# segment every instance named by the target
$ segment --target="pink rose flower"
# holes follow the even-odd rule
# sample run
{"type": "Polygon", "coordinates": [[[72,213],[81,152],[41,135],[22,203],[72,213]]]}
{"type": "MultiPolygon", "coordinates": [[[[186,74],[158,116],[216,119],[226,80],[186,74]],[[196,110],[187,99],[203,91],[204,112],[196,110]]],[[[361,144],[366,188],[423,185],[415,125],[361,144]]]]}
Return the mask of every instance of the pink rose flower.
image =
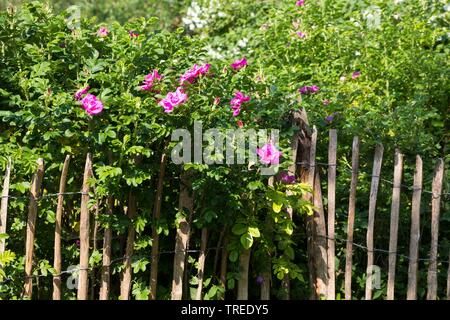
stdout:
{"type": "Polygon", "coordinates": [[[213,104],[215,105],[219,105],[220,101],[221,101],[220,97],[215,97],[213,104]]]}
{"type": "Polygon", "coordinates": [[[90,94],[89,93],[81,100],[82,106],[82,107],[90,116],[98,114],[103,111],[103,105],[101,101],[97,99],[96,95],[90,94]]]}
{"type": "Polygon", "coordinates": [[[146,75],[144,79],[144,84],[140,86],[141,90],[143,90],[147,91],[151,89],[153,85],[155,80],[161,80],[162,78],[162,76],[158,74],[158,72],[156,69],[152,71],[152,73],[146,75]]]}
{"type": "Polygon", "coordinates": [[[185,72],[180,78],[180,84],[184,84],[186,81],[190,83],[193,83],[198,76],[206,74],[209,70],[210,66],[210,64],[206,64],[202,66],[198,66],[197,64],[194,64],[192,68],[185,72]]]}
{"type": "Polygon", "coordinates": [[[297,34],[297,36],[302,39],[306,37],[306,33],[299,31],[295,33],[297,34]]]}
{"type": "Polygon", "coordinates": [[[105,27],[100,27],[98,31],[97,32],[97,36],[102,37],[104,37],[108,36],[109,32],[107,28],[105,27]]]}
{"type": "Polygon", "coordinates": [[[238,70],[246,66],[247,65],[247,61],[245,57],[240,60],[235,60],[231,65],[231,66],[234,70],[238,70]]]}
{"type": "Polygon", "coordinates": [[[303,6],[305,4],[305,0],[299,0],[296,2],[296,6],[303,6]]]}
{"type": "Polygon", "coordinates": [[[312,85],[314,86],[304,86],[299,89],[299,92],[302,94],[313,94],[319,91],[319,87],[316,85],[312,85]]]}
{"type": "Polygon", "coordinates": [[[173,111],[174,107],[178,106],[182,104],[187,101],[187,94],[185,94],[182,87],[178,87],[175,92],[169,92],[166,97],[159,102],[159,106],[160,105],[164,108],[164,112],[169,113],[173,111]]]}
{"type": "Polygon", "coordinates": [[[279,159],[282,154],[271,142],[270,142],[266,144],[261,148],[257,148],[257,153],[260,158],[260,161],[265,164],[279,164],[279,159]]]}
{"type": "Polygon", "coordinates": [[[237,126],[240,128],[242,128],[244,125],[243,121],[239,120],[237,122],[237,126]]]}
{"type": "Polygon", "coordinates": [[[286,184],[294,184],[296,182],[296,178],[295,175],[290,175],[288,172],[284,171],[280,174],[281,181],[286,184]]]}
{"type": "Polygon", "coordinates": [[[236,117],[240,112],[241,106],[243,102],[247,102],[251,99],[250,98],[249,96],[245,96],[242,92],[238,91],[239,92],[236,92],[234,97],[230,102],[231,107],[233,111],[233,116],[236,117]]]}
{"type": "Polygon", "coordinates": [[[137,38],[139,35],[139,33],[135,31],[131,30],[129,32],[130,37],[133,38],[137,38]]]}
{"type": "Polygon", "coordinates": [[[354,73],[353,71],[352,78],[353,80],[357,78],[361,75],[361,72],[359,71],[355,71],[354,73]]]}
{"type": "Polygon", "coordinates": [[[323,105],[327,106],[332,102],[328,99],[324,99],[326,100],[323,100],[323,105]]]}
{"type": "Polygon", "coordinates": [[[80,100],[82,97],[82,96],[86,94],[90,88],[90,86],[85,86],[87,87],[82,88],[75,92],[74,96],[76,100],[80,100]]]}

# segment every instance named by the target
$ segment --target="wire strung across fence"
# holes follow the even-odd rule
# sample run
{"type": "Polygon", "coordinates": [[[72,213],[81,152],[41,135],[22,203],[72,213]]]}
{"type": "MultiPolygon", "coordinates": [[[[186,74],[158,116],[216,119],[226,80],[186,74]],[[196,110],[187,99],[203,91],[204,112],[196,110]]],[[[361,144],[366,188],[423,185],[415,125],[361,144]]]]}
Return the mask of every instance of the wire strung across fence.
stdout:
{"type": "MultiPolygon", "coordinates": [[[[432,194],[433,198],[446,197],[450,196],[450,192],[443,192],[439,195],[434,196],[434,194],[432,191],[428,190],[422,188],[416,189],[413,187],[403,184],[401,184],[397,187],[401,187],[406,189],[410,191],[420,190],[424,193],[432,194]]],[[[305,165],[309,167],[327,167],[334,166],[338,167],[337,164],[332,164],[320,162],[315,162],[315,165],[307,162],[296,162],[296,164],[303,165],[305,165]]],[[[392,185],[394,185],[394,182],[390,180],[379,177],[381,176],[376,176],[369,174],[366,173],[368,177],[374,178],[374,177],[378,178],[382,181],[392,185]]],[[[348,171],[348,172],[353,173],[353,170],[344,166],[342,167],[348,171]]],[[[360,173],[364,171],[358,170],[359,174],[360,173]]]]}

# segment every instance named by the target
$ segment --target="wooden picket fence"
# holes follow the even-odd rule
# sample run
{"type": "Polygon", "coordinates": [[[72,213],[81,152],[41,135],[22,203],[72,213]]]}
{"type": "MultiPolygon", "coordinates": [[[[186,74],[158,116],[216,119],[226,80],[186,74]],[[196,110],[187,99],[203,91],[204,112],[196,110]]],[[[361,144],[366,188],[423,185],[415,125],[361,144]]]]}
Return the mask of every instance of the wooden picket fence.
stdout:
{"type": "MultiPolygon", "coordinates": [[[[309,127],[306,114],[300,111],[294,113],[292,121],[299,129],[292,140],[292,145],[294,165],[289,168],[289,172],[298,176],[302,182],[308,182],[313,188],[313,192],[304,197],[315,205],[314,215],[307,218],[309,273],[312,294],[311,299],[325,298],[331,300],[336,298],[336,277],[335,254],[337,244],[335,235],[336,189],[336,179],[338,138],[337,131],[333,129],[329,131],[328,163],[324,164],[328,167],[327,209],[324,208],[320,179],[316,159],[317,129],[309,127]]],[[[432,193],[431,212],[431,240],[428,260],[427,299],[437,300],[437,272],[439,224],[445,161],[438,159],[430,192],[423,189],[422,159],[417,155],[413,187],[410,234],[407,296],[401,299],[417,300],[417,294],[420,230],[420,209],[422,192],[432,193]]],[[[188,217],[179,222],[175,240],[172,300],[182,299],[186,257],[189,247],[189,239],[194,201],[189,190],[191,186],[188,173],[183,173],[180,178],[180,207],[188,210],[188,217]]],[[[87,154],[81,191],[80,218],[80,254],[77,296],[79,300],[89,299],[89,269],[91,217],[88,207],[90,188],[88,182],[92,175],[92,155],[87,154]]],[[[388,259],[387,300],[394,300],[401,189],[404,157],[400,150],[396,150],[392,194],[388,259]]],[[[44,161],[39,158],[36,172],[32,175],[29,200],[25,250],[25,274],[23,298],[31,298],[33,289],[33,262],[37,212],[44,172],[44,161]]],[[[354,137],[352,149],[352,162],[345,257],[345,300],[362,297],[352,297],[352,263],[358,177],[360,141],[358,137],[354,137]]],[[[365,300],[372,299],[372,291],[374,256],[374,226],[384,147],[379,143],[375,149],[370,190],[367,235],[367,271],[365,300]]],[[[60,180],[55,222],[54,251],[53,299],[61,300],[61,276],[64,272],[61,267],[61,228],[64,197],[67,193],[65,189],[71,156],[67,156],[64,162],[60,180]]],[[[110,295],[110,278],[112,230],[107,228],[103,235],[102,264],[99,295],[99,300],[107,300],[110,295]]],[[[135,235],[134,226],[128,230],[120,289],[120,298],[126,300],[130,299],[132,274],[131,267],[135,235]]],[[[159,253],[159,235],[154,226],[152,234],[150,294],[148,299],[156,299],[159,253]]],[[[4,176],[0,212],[0,233],[7,233],[7,220],[10,178],[12,164],[9,158],[4,176]]],[[[238,283],[237,298],[248,299],[248,273],[251,250],[246,250],[239,259],[241,277],[238,283]]],[[[208,231],[205,227],[201,232],[201,245],[198,264],[199,278],[196,299],[201,301],[208,231]]],[[[167,157],[164,153],[161,159],[153,217],[157,221],[161,216],[161,201],[163,193],[163,183],[167,157]]],[[[126,215],[132,219],[136,213],[136,198],[130,191],[126,215]]],[[[227,264],[227,252],[224,248],[221,255],[220,278],[225,284],[227,264]]],[[[261,299],[270,299],[270,281],[264,281],[261,287],[261,299]]],[[[449,262],[446,299],[450,299],[450,266],[449,262]]],[[[108,213],[112,214],[114,198],[107,197],[108,213]]],[[[286,299],[289,298],[289,278],[283,280],[282,286],[286,288],[286,299]]],[[[0,238],[0,253],[5,251],[5,242],[0,238]]],[[[292,219],[292,210],[288,208],[288,213],[292,219]]],[[[222,247],[226,248],[226,241],[222,241],[222,247]]],[[[266,279],[270,277],[270,273],[264,275],[266,279]]]]}

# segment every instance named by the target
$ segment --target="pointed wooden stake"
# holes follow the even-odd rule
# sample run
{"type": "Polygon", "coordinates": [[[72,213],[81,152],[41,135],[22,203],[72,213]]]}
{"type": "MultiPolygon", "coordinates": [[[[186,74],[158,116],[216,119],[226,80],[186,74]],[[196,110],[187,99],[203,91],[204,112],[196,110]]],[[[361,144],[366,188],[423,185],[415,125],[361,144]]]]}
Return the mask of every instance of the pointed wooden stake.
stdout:
{"type": "Polygon", "coordinates": [[[208,229],[206,228],[202,228],[200,254],[198,262],[198,285],[195,300],[202,300],[202,294],[204,277],[204,273],[206,254],[206,249],[208,238],[208,229]]]}
{"type": "Polygon", "coordinates": [[[428,271],[427,281],[428,287],[427,296],[427,300],[436,300],[437,296],[437,264],[438,242],[439,226],[440,212],[441,196],[443,179],[444,167],[444,163],[443,159],[439,159],[436,167],[435,174],[432,185],[432,200],[431,235],[431,240],[430,259],[428,271]]]}
{"type": "Polygon", "coordinates": [[[239,258],[239,269],[240,277],[239,275],[238,285],[237,300],[248,300],[248,286],[249,270],[250,254],[251,250],[247,249],[242,251],[239,258]]]}
{"type": "MultiPolygon", "coordinates": [[[[3,182],[3,186],[1,195],[0,216],[0,234],[6,233],[7,229],[6,230],[7,224],[7,214],[9,194],[9,189],[11,169],[11,159],[12,158],[8,157],[7,162],[5,174],[3,182]]],[[[0,239],[0,255],[5,251],[5,239],[0,239]]]]}
{"type": "Polygon", "coordinates": [[[69,166],[70,160],[70,155],[67,155],[64,162],[60,180],[58,200],[56,212],[55,225],[54,248],[54,267],[56,275],[53,278],[53,300],[61,300],[61,242],[62,220],[62,216],[64,201],[64,195],[69,166]]]}
{"type": "Polygon", "coordinates": [[[353,140],[352,153],[352,173],[350,190],[348,219],[347,232],[346,254],[345,277],[345,300],[352,300],[352,291],[351,287],[352,281],[352,262],[353,240],[354,226],[356,206],[356,195],[358,178],[359,160],[359,138],[355,136],[353,140]]]}
{"type": "Polygon", "coordinates": [[[383,155],[383,147],[380,143],[376,147],[375,152],[370,193],[368,225],[367,234],[367,275],[365,293],[365,300],[372,300],[372,288],[374,256],[373,250],[374,248],[374,226],[376,206],[378,189],[380,177],[381,167],[383,155]]]}
{"type": "Polygon", "coordinates": [[[89,257],[89,211],[88,207],[89,197],[89,179],[91,178],[92,166],[92,157],[90,153],[88,153],[86,159],[85,167],[84,171],[81,201],[80,214],[80,266],[78,286],[77,299],[80,300],[88,300],[88,279],[89,257]]]}
{"type": "MultiPolygon", "coordinates": [[[[157,288],[158,273],[159,255],[159,236],[156,224],[152,228],[152,243],[151,254],[150,287],[149,300],[156,300],[157,288]]],[[[165,170],[167,161],[167,157],[164,152],[161,157],[159,175],[158,181],[156,198],[153,212],[153,216],[155,224],[157,223],[161,216],[161,208],[163,192],[165,175],[165,170]]]]}
{"type": "Polygon", "coordinates": [[[421,157],[417,155],[416,158],[416,167],[414,177],[414,186],[412,202],[411,221],[410,241],[409,258],[408,280],[407,299],[410,300],[417,300],[417,285],[418,263],[420,232],[420,211],[422,187],[422,161],[421,157]]]}
{"type": "Polygon", "coordinates": [[[190,222],[193,214],[194,206],[194,201],[192,193],[192,183],[190,175],[188,172],[182,172],[180,179],[180,187],[179,210],[184,212],[186,216],[179,220],[176,237],[174,261],[171,300],[181,300],[183,293],[183,282],[186,258],[187,254],[186,250],[187,250],[190,234],[190,222]]]}
{"type": "MultiPolygon", "coordinates": [[[[110,284],[110,275],[111,253],[112,231],[111,226],[108,226],[104,231],[103,249],[102,254],[103,254],[102,261],[101,285],[99,297],[100,300],[109,300],[110,284]]],[[[108,207],[107,212],[110,216],[113,214],[114,200],[113,196],[108,196],[107,201],[108,207]]]]}
{"type": "Polygon", "coordinates": [[[399,214],[400,206],[400,199],[401,183],[403,167],[403,154],[401,154],[399,150],[395,150],[395,158],[393,190],[391,211],[390,232],[389,255],[389,268],[388,273],[387,296],[387,300],[394,300],[395,273],[396,265],[397,252],[398,232],[399,214]]]}
{"type": "Polygon", "coordinates": [[[39,158],[37,161],[38,166],[37,170],[33,175],[31,184],[30,195],[30,200],[29,207],[27,224],[25,258],[25,274],[24,297],[31,300],[32,294],[32,272],[34,249],[34,243],[36,227],[36,219],[38,208],[37,201],[40,195],[41,186],[44,174],[44,166],[43,159],[39,158]]]}
{"type": "Polygon", "coordinates": [[[330,140],[329,143],[328,166],[328,218],[327,222],[328,230],[327,256],[328,268],[328,275],[327,298],[329,300],[335,300],[335,200],[336,178],[336,174],[337,142],[337,131],[334,129],[330,129],[329,136],[330,140]]]}

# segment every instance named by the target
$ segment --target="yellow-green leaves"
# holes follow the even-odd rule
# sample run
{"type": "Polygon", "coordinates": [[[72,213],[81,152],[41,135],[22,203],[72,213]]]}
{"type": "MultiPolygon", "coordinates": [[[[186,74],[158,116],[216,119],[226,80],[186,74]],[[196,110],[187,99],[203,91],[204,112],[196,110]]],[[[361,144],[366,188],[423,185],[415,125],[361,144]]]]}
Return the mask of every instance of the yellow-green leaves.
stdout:
{"type": "Polygon", "coordinates": [[[260,233],[259,228],[252,226],[252,227],[244,225],[244,224],[239,223],[235,225],[234,225],[232,229],[232,232],[236,235],[240,236],[240,242],[245,249],[248,249],[253,245],[254,239],[260,237],[260,233]]]}

